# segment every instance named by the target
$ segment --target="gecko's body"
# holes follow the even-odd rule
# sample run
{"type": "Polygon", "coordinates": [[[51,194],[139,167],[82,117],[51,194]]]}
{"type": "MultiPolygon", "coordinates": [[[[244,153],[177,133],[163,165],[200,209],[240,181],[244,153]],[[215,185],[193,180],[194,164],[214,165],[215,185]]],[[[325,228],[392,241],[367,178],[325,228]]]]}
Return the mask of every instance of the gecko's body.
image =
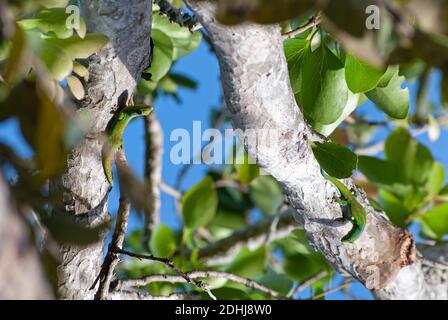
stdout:
{"type": "Polygon", "coordinates": [[[152,107],[148,106],[129,106],[116,113],[110,122],[106,130],[107,137],[107,141],[104,145],[102,153],[102,160],[104,172],[109,183],[112,187],[114,185],[113,181],[112,166],[116,152],[123,146],[123,140],[122,136],[125,129],[129,122],[134,118],[140,116],[147,116],[153,111],[152,107]]]}
{"type": "Polygon", "coordinates": [[[342,182],[335,178],[329,175],[324,171],[322,169],[322,175],[333,184],[337,187],[344,199],[344,200],[339,202],[343,205],[347,205],[349,209],[351,216],[353,226],[349,233],[340,240],[346,242],[352,243],[358,239],[366,225],[366,214],[365,210],[361,204],[357,201],[356,197],[342,182]]]}

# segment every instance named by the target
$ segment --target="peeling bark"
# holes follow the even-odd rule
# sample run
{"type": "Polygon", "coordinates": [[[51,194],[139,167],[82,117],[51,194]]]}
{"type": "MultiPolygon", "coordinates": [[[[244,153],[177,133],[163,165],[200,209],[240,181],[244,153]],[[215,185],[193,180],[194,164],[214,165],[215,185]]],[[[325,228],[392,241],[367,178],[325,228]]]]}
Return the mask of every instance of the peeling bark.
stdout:
{"type": "MultiPolygon", "coordinates": [[[[98,1],[88,0],[80,0],[81,9],[89,31],[103,33],[109,37],[109,42],[98,54],[94,55],[87,61],[90,78],[86,86],[87,97],[80,103],[78,114],[87,115],[90,121],[86,137],[68,156],[68,168],[60,180],[51,182],[51,190],[56,194],[63,194],[60,202],[54,204],[56,214],[60,212],[76,216],[79,222],[92,227],[102,223],[108,219],[107,200],[109,185],[104,175],[101,162],[102,140],[92,137],[104,130],[117,106],[126,103],[131,95],[144,68],[149,65],[151,51],[150,42],[150,35],[152,11],[152,0],[102,0],[98,1]]],[[[97,243],[86,246],[61,245],[61,263],[58,267],[59,294],[62,299],[92,299],[96,290],[89,290],[99,272],[103,255],[104,243],[104,238],[97,243]]]]}
{"type": "MultiPolygon", "coordinates": [[[[353,244],[342,243],[340,240],[350,229],[352,225],[348,222],[342,225],[335,224],[336,219],[342,217],[340,206],[332,199],[339,194],[335,187],[320,175],[320,168],[309,146],[308,140],[322,141],[306,123],[302,114],[296,103],[290,84],[287,66],[283,51],[283,45],[279,27],[275,25],[258,25],[247,23],[232,27],[220,25],[214,18],[214,7],[209,1],[189,1],[189,5],[197,14],[200,22],[206,29],[216,52],[220,66],[223,87],[227,105],[232,116],[233,124],[252,159],[256,159],[257,163],[280,182],[291,205],[296,210],[295,217],[305,228],[309,241],[313,248],[323,254],[336,271],[352,276],[364,284],[378,296],[387,299],[418,299],[431,298],[428,294],[430,287],[426,280],[420,263],[416,258],[415,244],[411,234],[394,226],[383,212],[377,211],[370,206],[364,192],[356,188],[359,201],[367,211],[367,226],[361,237],[353,244]],[[252,140],[243,134],[253,129],[257,134],[256,140],[252,140]],[[272,140],[272,135],[277,135],[278,139],[272,140]]],[[[343,182],[355,190],[352,179],[347,179],[343,182]]]]}

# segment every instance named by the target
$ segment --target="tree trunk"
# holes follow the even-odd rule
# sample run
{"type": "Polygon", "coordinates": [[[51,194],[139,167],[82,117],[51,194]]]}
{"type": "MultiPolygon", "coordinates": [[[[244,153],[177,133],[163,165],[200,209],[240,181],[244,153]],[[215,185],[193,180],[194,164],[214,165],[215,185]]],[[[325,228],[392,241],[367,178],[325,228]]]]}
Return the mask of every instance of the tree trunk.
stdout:
{"type": "MultiPolygon", "coordinates": [[[[306,230],[309,241],[313,248],[323,254],[336,271],[352,276],[357,279],[379,297],[387,299],[410,299],[441,298],[446,295],[447,285],[444,285],[443,295],[428,293],[435,288],[427,282],[420,262],[416,257],[416,249],[412,235],[394,226],[383,212],[378,211],[371,207],[364,192],[358,189],[358,199],[367,212],[367,226],[361,237],[353,244],[342,243],[340,239],[351,229],[351,222],[339,225],[334,222],[342,216],[339,204],[333,200],[337,193],[336,188],[322,177],[319,166],[313,154],[308,141],[313,140],[322,141],[321,137],[315,134],[305,121],[303,115],[297,105],[290,84],[288,70],[284,54],[282,39],[278,25],[258,25],[246,23],[233,27],[220,25],[214,17],[214,5],[207,1],[189,1],[190,6],[197,14],[200,21],[207,31],[216,52],[220,66],[222,81],[226,103],[232,116],[233,124],[252,159],[280,182],[291,205],[296,210],[295,217],[306,230]],[[256,140],[251,136],[245,136],[249,131],[256,132],[256,140]]],[[[343,182],[353,188],[353,182],[348,179],[343,182]]]]}
{"type": "MultiPolygon", "coordinates": [[[[152,8],[152,0],[81,0],[81,10],[87,24],[89,32],[100,32],[110,37],[107,46],[87,61],[90,74],[90,78],[86,86],[87,97],[80,103],[78,113],[89,116],[90,121],[85,139],[68,155],[68,167],[61,179],[51,183],[52,191],[63,195],[59,202],[54,204],[56,214],[65,213],[75,216],[79,223],[92,227],[109,219],[107,198],[109,185],[104,175],[101,162],[102,140],[95,137],[104,130],[117,106],[128,101],[142,72],[149,64],[151,52],[150,39],[152,8]]],[[[98,274],[102,262],[105,234],[100,241],[87,246],[60,245],[61,262],[58,268],[59,296],[64,299],[92,299],[96,290],[89,290],[98,274]]]]}

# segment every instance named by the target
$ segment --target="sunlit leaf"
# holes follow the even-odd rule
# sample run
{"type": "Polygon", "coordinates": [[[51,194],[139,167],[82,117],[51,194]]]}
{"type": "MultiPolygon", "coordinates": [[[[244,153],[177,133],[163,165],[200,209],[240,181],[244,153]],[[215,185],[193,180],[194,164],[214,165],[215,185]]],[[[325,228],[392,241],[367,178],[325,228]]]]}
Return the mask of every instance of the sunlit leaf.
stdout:
{"type": "Polygon", "coordinates": [[[312,150],[317,160],[323,169],[330,175],[339,179],[347,178],[351,176],[354,170],[356,169],[358,160],[357,156],[351,150],[344,146],[332,142],[328,142],[322,143],[316,142],[312,144],[312,150]]]}
{"type": "Polygon", "coordinates": [[[167,258],[172,256],[176,249],[176,242],[174,233],[169,226],[162,224],[158,224],[154,229],[151,234],[150,244],[151,253],[156,256],[164,258],[167,258]]]}
{"type": "Polygon", "coordinates": [[[189,229],[195,229],[207,225],[214,217],[216,213],[218,202],[217,194],[214,186],[214,182],[211,177],[206,176],[203,180],[188,190],[184,195],[182,199],[182,215],[184,223],[189,229]]]}
{"type": "Polygon", "coordinates": [[[261,209],[264,213],[269,214],[275,214],[284,201],[284,198],[281,186],[279,184],[272,176],[263,176],[259,176],[250,183],[250,197],[256,206],[261,209]]]}

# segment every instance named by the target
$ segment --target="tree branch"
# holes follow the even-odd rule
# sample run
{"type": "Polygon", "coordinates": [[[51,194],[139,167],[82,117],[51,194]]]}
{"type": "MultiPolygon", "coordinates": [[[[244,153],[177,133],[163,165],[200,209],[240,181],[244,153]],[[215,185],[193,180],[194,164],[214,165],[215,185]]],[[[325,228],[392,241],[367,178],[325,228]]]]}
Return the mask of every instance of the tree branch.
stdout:
{"type": "MultiPolygon", "coordinates": [[[[226,279],[243,285],[251,289],[259,291],[279,299],[287,299],[276,291],[262,285],[252,280],[231,273],[219,271],[193,271],[186,273],[186,276],[191,279],[204,278],[217,278],[226,279]]],[[[157,282],[182,283],[188,282],[183,276],[169,275],[161,274],[159,275],[152,275],[137,279],[119,280],[115,282],[115,290],[122,290],[122,288],[144,286],[150,283],[157,282]]]]}
{"type": "MultiPolygon", "coordinates": [[[[114,231],[111,242],[110,244],[99,275],[97,279],[92,286],[92,290],[96,285],[97,280],[99,280],[99,287],[95,295],[95,299],[102,300],[106,298],[109,291],[110,283],[112,279],[115,268],[119,260],[119,258],[116,251],[122,249],[126,233],[131,206],[129,201],[122,190],[120,190],[120,197],[118,213],[114,231]]],[[[127,167],[127,160],[123,149],[119,149],[115,157],[117,165],[121,167],[127,167]]]]}
{"type": "Polygon", "coordinates": [[[320,272],[314,276],[308,279],[301,284],[294,288],[288,293],[287,297],[290,298],[294,297],[297,294],[303,291],[314,283],[328,276],[328,272],[325,270],[320,272]]]}
{"type": "Polygon", "coordinates": [[[108,299],[113,300],[151,300],[149,301],[158,300],[197,300],[201,297],[197,295],[183,294],[174,294],[167,296],[154,296],[145,294],[141,292],[133,291],[113,291],[108,295],[108,299]]]}
{"type": "MultiPolygon", "coordinates": [[[[142,72],[149,65],[151,52],[150,37],[152,18],[152,0],[80,0],[81,11],[89,32],[97,32],[107,35],[110,41],[104,48],[84,62],[88,65],[89,79],[85,86],[87,96],[79,104],[78,115],[84,118],[89,115],[89,122],[86,126],[86,136],[70,153],[67,158],[67,168],[62,177],[51,182],[50,191],[59,197],[52,205],[55,213],[63,213],[74,216],[81,223],[92,227],[103,223],[109,219],[107,200],[109,185],[104,175],[101,160],[101,151],[103,143],[100,139],[89,139],[87,136],[94,136],[104,131],[117,106],[125,104],[131,95],[142,72]]],[[[61,244],[60,248],[61,262],[58,266],[59,296],[64,299],[92,299],[95,292],[89,289],[100,271],[106,233],[98,242],[85,246],[61,244]]]]}
{"type": "Polygon", "coordinates": [[[282,39],[285,40],[292,38],[320,24],[321,20],[322,19],[318,16],[311,18],[309,22],[302,26],[290,31],[283,34],[282,35],[282,39]]]}
{"type": "Polygon", "coordinates": [[[203,290],[209,295],[212,300],[216,300],[216,297],[214,296],[206,283],[190,278],[188,274],[184,272],[173,263],[171,259],[161,258],[150,255],[133,253],[125,250],[117,250],[117,253],[125,254],[131,257],[137,258],[141,260],[144,259],[163,263],[168,267],[174,271],[188,283],[193,285],[203,290]]]}
{"type": "MultiPolygon", "coordinates": [[[[341,239],[352,226],[349,222],[343,225],[334,224],[342,215],[340,206],[333,200],[337,193],[336,188],[322,177],[319,166],[309,144],[309,140],[322,141],[322,137],[318,135],[307,125],[301,112],[297,105],[292,91],[279,27],[275,25],[259,25],[247,23],[232,27],[220,25],[214,17],[215,6],[208,1],[188,1],[201,23],[207,31],[214,46],[220,66],[221,76],[226,102],[232,116],[233,124],[252,159],[256,160],[260,167],[273,176],[282,184],[289,203],[296,210],[295,215],[298,221],[302,221],[312,248],[323,254],[336,271],[351,275],[372,290],[380,297],[389,299],[420,298],[427,297],[427,287],[421,265],[416,258],[416,250],[413,237],[410,233],[394,226],[389,220],[384,212],[380,212],[371,207],[364,192],[358,188],[358,200],[365,209],[367,216],[367,226],[360,238],[353,244],[342,243],[341,239]],[[257,135],[256,143],[252,143],[243,135],[250,130],[257,135]]],[[[354,184],[350,178],[343,181],[350,189],[354,184]]]]}

